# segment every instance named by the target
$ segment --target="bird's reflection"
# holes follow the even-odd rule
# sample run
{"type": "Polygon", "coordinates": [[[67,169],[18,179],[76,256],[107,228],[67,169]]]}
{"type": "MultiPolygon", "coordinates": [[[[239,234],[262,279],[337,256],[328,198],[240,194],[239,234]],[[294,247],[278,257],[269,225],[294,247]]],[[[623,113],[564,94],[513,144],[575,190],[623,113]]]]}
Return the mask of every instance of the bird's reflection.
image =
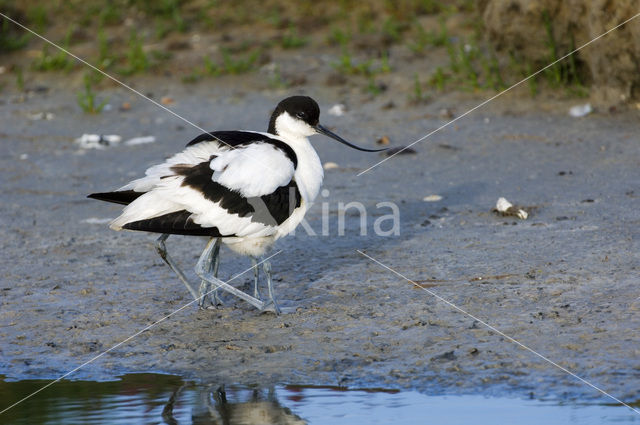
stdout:
{"type": "MultiPolygon", "coordinates": [[[[195,396],[193,400],[191,423],[195,425],[256,425],[260,424],[287,425],[306,425],[307,422],[279,403],[274,386],[267,389],[251,389],[226,391],[224,385],[218,386],[199,386],[192,391],[195,396]]],[[[165,422],[169,425],[176,425],[180,423],[174,416],[174,405],[187,385],[185,384],[175,391],[166,404],[162,415],[165,422]]]]}

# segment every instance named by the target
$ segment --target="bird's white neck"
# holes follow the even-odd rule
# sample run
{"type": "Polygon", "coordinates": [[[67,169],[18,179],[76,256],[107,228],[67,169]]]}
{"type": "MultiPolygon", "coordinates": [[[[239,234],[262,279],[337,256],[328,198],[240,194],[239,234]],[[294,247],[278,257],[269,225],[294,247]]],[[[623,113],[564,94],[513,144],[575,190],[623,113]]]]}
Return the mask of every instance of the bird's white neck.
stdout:
{"type": "Polygon", "coordinates": [[[323,180],[324,175],[321,162],[314,148],[306,137],[299,137],[297,138],[287,138],[286,143],[291,146],[295,153],[298,161],[294,176],[302,197],[306,204],[312,203],[319,193],[323,180]]]}

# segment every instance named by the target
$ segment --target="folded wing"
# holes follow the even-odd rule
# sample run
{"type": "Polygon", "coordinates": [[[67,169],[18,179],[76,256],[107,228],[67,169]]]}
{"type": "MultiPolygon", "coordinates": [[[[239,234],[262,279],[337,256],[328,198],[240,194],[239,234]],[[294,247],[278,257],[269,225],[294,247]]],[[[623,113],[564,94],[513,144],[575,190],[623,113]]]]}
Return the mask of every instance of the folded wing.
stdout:
{"type": "MultiPolygon", "coordinates": [[[[252,143],[237,144],[232,148],[219,142],[202,140],[191,144],[182,152],[147,170],[145,177],[134,181],[115,192],[94,194],[89,197],[128,205],[120,216],[112,222],[111,227],[117,230],[124,229],[163,233],[210,236],[267,236],[275,233],[278,225],[285,221],[301,203],[300,193],[293,177],[295,170],[295,155],[275,144],[268,141],[263,133],[252,133],[258,135],[252,143]]],[[[240,132],[246,137],[247,132],[240,132]]]]}

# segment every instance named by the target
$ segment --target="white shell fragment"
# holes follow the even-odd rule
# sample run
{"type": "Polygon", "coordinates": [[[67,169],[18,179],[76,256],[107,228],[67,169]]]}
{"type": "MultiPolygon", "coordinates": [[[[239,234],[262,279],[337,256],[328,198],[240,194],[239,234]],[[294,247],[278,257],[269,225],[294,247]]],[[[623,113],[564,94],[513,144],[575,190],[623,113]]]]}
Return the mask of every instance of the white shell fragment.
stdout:
{"type": "MultiPolygon", "coordinates": [[[[74,141],[79,144],[82,149],[103,149],[120,144],[122,140],[122,136],[117,135],[84,134],[80,137],[74,141]]],[[[124,142],[124,145],[128,146],[132,146],[151,143],[154,143],[156,140],[155,136],[142,136],[131,138],[124,142]]]]}
{"type": "Polygon", "coordinates": [[[502,197],[500,197],[497,202],[496,205],[496,209],[500,212],[505,212],[510,208],[513,206],[506,198],[502,197]]]}
{"type": "Polygon", "coordinates": [[[582,117],[587,115],[591,113],[593,110],[592,106],[588,102],[587,104],[574,106],[569,109],[569,115],[573,117],[582,117]]]}
{"type": "Polygon", "coordinates": [[[323,166],[324,170],[336,169],[340,167],[339,166],[337,163],[333,162],[326,162],[323,166]]]}
{"type": "Polygon", "coordinates": [[[335,104],[328,110],[328,114],[335,116],[342,116],[346,113],[346,108],[344,104],[335,104]]]}
{"type": "Polygon", "coordinates": [[[500,197],[497,202],[495,210],[502,215],[509,216],[515,216],[523,220],[527,220],[529,213],[523,209],[516,207],[504,197],[500,197]]]}
{"type": "Polygon", "coordinates": [[[105,224],[110,222],[113,221],[113,218],[103,218],[92,217],[81,220],[82,223],[93,224],[105,224]]]}
{"type": "Polygon", "coordinates": [[[37,112],[35,113],[31,113],[27,115],[28,119],[33,121],[44,120],[49,121],[54,119],[56,115],[50,112],[37,112]]]}
{"type": "Polygon", "coordinates": [[[110,135],[88,134],[83,134],[81,137],[76,139],[75,142],[79,144],[81,148],[86,149],[105,149],[106,147],[121,143],[122,137],[118,135],[110,135]]]}
{"type": "Polygon", "coordinates": [[[444,198],[440,195],[434,194],[432,195],[424,196],[423,201],[428,202],[437,202],[443,199],[444,198]]]}
{"type": "Polygon", "coordinates": [[[124,142],[125,145],[130,146],[144,144],[150,143],[154,143],[157,139],[153,136],[143,136],[141,137],[135,137],[128,140],[124,142]]]}

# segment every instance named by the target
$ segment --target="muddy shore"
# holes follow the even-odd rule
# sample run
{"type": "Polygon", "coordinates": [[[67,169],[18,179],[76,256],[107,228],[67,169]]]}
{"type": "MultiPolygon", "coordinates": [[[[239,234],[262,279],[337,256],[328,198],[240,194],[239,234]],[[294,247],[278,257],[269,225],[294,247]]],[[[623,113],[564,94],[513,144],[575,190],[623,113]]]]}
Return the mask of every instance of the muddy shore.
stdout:
{"type": "MultiPolygon", "coordinates": [[[[637,111],[594,113],[578,119],[566,114],[573,101],[537,102],[508,97],[472,114],[415,146],[417,153],[397,156],[357,178],[358,174],[384,157],[349,150],[317,135],[313,140],[322,160],[339,164],[325,173],[326,196],[320,197],[306,218],[316,237],[301,230],[277,243],[282,252],[272,260],[279,298],[298,311],[286,315],[260,314],[242,302],[228,298],[225,308],[206,312],[190,306],[76,372],[71,378],[104,380],[128,372],[164,372],[204,381],[262,385],[280,383],[416,389],[428,393],[476,393],[609,400],[588,386],[359,254],[360,250],[567,369],[626,402],[638,401],[640,301],[637,197],[640,193],[637,111]],[[389,212],[379,202],[394,202],[400,209],[400,235],[386,237],[375,235],[374,220],[389,212]],[[338,236],[338,204],[359,201],[367,210],[366,235],[361,235],[360,217],[347,213],[345,236],[338,236]],[[491,211],[501,196],[530,210],[528,220],[498,216],[491,211]],[[323,235],[322,204],[330,210],[327,235],[323,235]],[[438,202],[423,201],[429,194],[443,197],[438,202]]],[[[11,379],[59,377],[190,301],[188,293],[152,249],[153,235],[109,231],[106,223],[120,208],[84,198],[88,193],[116,188],[141,174],[145,168],[183,147],[198,131],[121,88],[104,92],[114,108],[99,115],[83,115],[63,84],[50,84],[47,92],[7,96],[1,108],[0,154],[3,271],[0,275],[0,373],[11,379]],[[82,150],[73,140],[84,133],[120,134],[124,138],[154,135],[156,143],[82,150]],[[51,112],[54,119],[35,119],[38,112],[51,112]],[[132,110],[117,110],[122,102],[131,102],[132,110]]],[[[425,105],[385,107],[386,102],[343,94],[325,88],[309,93],[320,102],[323,122],[352,142],[373,147],[377,139],[386,134],[394,145],[405,145],[447,122],[446,107],[459,114],[483,100],[481,95],[446,95],[425,105]],[[336,102],[348,105],[345,115],[335,117],[327,112],[336,102]]],[[[290,93],[272,90],[255,92],[212,83],[188,87],[150,80],[144,89],[157,97],[171,95],[175,111],[207,129],[263,129],[273,105],[290,93]]],[[[204,247],[204,240],[172,237],[167,246],[189,271],[204,247]]],[[[250,262],[222,249],[221,277],[227,278],[250,267],[250,262]]],[[[250,284],[250,273],[231,282],[238,287],[250,284]]]]}

